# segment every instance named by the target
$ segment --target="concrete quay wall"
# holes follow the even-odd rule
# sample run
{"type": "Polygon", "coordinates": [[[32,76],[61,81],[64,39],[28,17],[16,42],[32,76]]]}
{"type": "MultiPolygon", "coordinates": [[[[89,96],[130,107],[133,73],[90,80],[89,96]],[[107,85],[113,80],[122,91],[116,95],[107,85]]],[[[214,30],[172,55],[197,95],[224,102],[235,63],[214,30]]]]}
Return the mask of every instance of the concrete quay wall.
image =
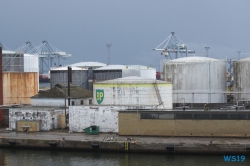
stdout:
{"type": "Polygon", "coordinates": [[[64,150],[73,149],[71,150],[105,151],[128,152],[138,152],[142,153],[146,152],[153,153],[178,153],[209,154],[250,154],[250,143],[237,143],[231,144],[203,143],[194,143],[182,142],[178,143],[164,142],[158,142],[152,141],[154,142],[132,141],[95,141],[89,140],[85,141],[79,140],[63,140],[65,139],[60,140],[56,139],[50,140],[41,139],[19,138],[0,138],[0,147],[15,148],[34,148],[64,150]]]}

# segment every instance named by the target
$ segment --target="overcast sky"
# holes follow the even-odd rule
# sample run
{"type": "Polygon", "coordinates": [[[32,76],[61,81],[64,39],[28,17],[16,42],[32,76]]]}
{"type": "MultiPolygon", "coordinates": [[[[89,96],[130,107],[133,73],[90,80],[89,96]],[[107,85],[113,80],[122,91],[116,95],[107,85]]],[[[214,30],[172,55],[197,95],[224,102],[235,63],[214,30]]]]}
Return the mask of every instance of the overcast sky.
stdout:
{"type": "Polygon", "coordinates": [[[142,0],[51,0],[0,0],[0,42],[4,45],[13,50],[23,45],[26,41],[30,41],[34,45],[41,44],[44,39],[62,51],[72,54],[71,58],[65,61],[60,61],[64,64],[76,63],[82,61],[94,61],[107,63],[108,51],[105,43],[113,43],[110,48],[111,64],[150,65],[159,69],[160,64],[160,60],[165,58],[158,52],[151,49],[157,46],[173,32],[191,49],[195,50],[197,55],[206,55],[205,46],[210,46],[209,53],[210,57],[219,59],[234,58],[238,58],[237,53],[238,49],[244,53],[250,53],[248,37],[250,36],[250,23],[249,18],[250,4],[250,0],[142,0]]]}

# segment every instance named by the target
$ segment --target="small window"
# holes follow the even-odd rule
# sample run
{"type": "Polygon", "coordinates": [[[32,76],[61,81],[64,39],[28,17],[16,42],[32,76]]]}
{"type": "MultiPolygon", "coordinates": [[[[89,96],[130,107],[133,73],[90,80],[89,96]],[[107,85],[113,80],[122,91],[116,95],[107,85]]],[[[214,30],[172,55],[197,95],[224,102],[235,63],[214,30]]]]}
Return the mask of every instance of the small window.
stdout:
{"type": "Polygon", "coordinates": [[[75,101],[72,101],[72,105],[75,105],[75,101]]]}
{"type": "Polygon", "coordinates": [[[89,103],[91,106],[92,102],[92,99],[89,99],[89,103]]]}
{"type": "Polygon", "coordinates": [[[81,100],[81,105],[84,105],[84,100],[81,100]]]}

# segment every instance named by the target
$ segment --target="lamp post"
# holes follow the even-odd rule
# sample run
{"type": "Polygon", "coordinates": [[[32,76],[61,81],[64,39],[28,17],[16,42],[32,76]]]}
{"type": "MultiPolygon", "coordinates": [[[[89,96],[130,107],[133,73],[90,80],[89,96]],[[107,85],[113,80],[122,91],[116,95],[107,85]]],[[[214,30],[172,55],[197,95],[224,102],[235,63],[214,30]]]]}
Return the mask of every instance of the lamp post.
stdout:
{"type": "Polygon", "coordinates": [[[183,111],[185,111],[185,98],[180,98],[183,99],[183,111]]]}
{"type": "Polygon", "coordinates": [[[107,43],[106,45],[108,48],[108,64],[107,65],[111,64],[110,63],[110,51],[111,43],[107,43]]]}

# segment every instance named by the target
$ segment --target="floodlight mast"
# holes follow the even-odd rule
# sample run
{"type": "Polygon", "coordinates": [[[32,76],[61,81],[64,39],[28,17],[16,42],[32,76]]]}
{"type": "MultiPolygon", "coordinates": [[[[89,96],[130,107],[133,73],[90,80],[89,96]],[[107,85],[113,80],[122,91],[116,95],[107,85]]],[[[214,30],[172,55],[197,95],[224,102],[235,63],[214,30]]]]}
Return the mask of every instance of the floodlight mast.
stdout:
{"type": "Polygon", "coordinates": [[[152,49],[156,51],[161,51],[161,55],[164,55],[166,57],[170,56],[171,59],[171,53],[174,53],[176,59],[179,58],[179,54],[185,53],[187,58],[189,53],[195,53],[195,51],[193,50],[188,50],[188,49],[187,45],[184,44],[181,39],[176,36],[174,31],[170,33],[172,34],[159,45],[155,48],[152,49]]]}
{"type": "Polygon", "coordinates": [[[106,45],[108,49],[108,61],[107,65],[110,65],[110,48],[112,44],[113,43],[107,43],[106,45]]]}

